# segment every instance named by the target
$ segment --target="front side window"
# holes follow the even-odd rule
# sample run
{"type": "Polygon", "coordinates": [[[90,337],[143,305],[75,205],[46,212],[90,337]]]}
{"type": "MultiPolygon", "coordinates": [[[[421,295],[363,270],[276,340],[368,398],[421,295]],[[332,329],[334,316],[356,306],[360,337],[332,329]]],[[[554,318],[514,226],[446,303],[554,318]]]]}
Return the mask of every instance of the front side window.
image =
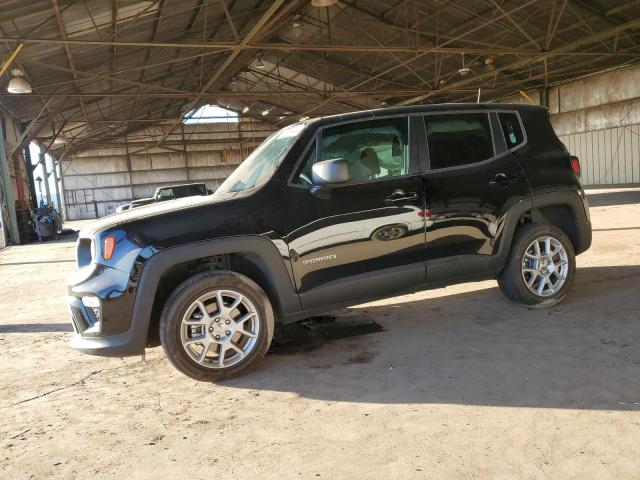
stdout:
{"type": "Polygon", "coordinates": [[[427,136],[431,169],[438,169],[462,166],[479,162],[490,159],[494,154],[492,137],[488,114],[484,113],[463,113],[459,114],[452,114],[430,115],[424,117],[427,136]]]}
{"type": "Polygon", "coordinates": [[[311,177],[311,170],[314,162],[339,158],[345,159],[348,166],[350,182],[370,181],[409,174],[408,120],[405,116],[398,118],[384,119],[350,123],[327,128],[322,133],[320,141],[320,154],[316,156],[316,152],[313,147],[305,159],[303,166],[296,183],[306,185],[311,177]]]}
{"type": "Polygon", "coordinates": [[[524,136],[517,114],[513,113],[499,113],[498,116],[508,149],[512,149],[524,142],[524,136]]]}
{"type": "Polygon", "coordinates": [[[298,138],[306,125],[302,123],[297,123],[284,128],[271,135],[250,154],[219,187],[215,192],[221,194],[241,191],[250,189],[265,183],[273,174],[282,161],[287,151],[298,138]]]}

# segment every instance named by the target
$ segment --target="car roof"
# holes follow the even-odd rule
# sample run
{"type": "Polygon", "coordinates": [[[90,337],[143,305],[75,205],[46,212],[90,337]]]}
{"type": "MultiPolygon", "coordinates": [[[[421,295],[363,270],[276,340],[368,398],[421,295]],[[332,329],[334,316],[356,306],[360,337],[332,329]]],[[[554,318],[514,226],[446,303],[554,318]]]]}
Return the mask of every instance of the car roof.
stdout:
{"type": "Polygon", "coordinates": [[[382,116],[418,113],[443,112],[467,110],[506,110],[529,111],[546,111],[546,108],[538,105],[505,103],[446,103],[442,104],[414,105],[407,106],[391,107],[378,109],[366,110],[320,117],[304,122],[309,125],[319,126],[338,122],[361,119],[381,117],[382,116]]]}

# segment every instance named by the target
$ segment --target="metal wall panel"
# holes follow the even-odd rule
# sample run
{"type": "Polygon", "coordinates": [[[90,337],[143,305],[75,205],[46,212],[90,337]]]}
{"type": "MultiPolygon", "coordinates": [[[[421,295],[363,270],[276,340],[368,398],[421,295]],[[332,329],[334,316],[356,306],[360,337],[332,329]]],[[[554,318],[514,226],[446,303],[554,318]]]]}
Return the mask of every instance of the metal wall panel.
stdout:
{"type": "Polygon", "coordinates": [[[170,135],[166,140],[175,144],[155,148],[150,140],[163,133],[163,128],[152,127],[123,139],[113,147],[83,151],[72,159],[63,159],[62,163],[64,188],[68,219],[93,218],[114,212],[116,207],[133,199],[152,196],[157,187],[180,183],[203,182],[209,188],[215,190],[255,146],[273,131],[272,126],[244,119],[240,125],[220,124],[209,124],[186,126],[170,135]]]}
{"type": "Polygon", "coordinates": [[[582,168],[582,183],[586,186],[621,185],[640,183],[640,123],[612,128],[565,135],[559,137],[565,144],[571,153],[579,157],[582,168]]]}

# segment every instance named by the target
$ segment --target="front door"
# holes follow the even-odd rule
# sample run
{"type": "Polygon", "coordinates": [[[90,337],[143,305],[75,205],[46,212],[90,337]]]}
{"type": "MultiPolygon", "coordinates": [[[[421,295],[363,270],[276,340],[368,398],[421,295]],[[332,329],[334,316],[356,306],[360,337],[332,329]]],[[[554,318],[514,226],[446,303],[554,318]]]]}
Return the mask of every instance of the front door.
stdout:
{"type": "Polygon", "coordinates": [[[297,289],[306,309],[374,296],[404,289],[425,282],[425,270],[423,258],[425,241],[424,198],[423,182],[418,170],[416,150],[411,147],[409,120],[406,116],[346,123],[321,129],[308,149],[286,190],[285,213],[288,246],[297,289]],[[349,169],[349,182],[333,186],[325,195],[318,196],[311,191],[311,168],[315,162],[333,158],[345,158],[349,169]]]}
{"type": "MultiPolygon", "coordinates": [[[[531,195],[528,183],[519,163],[509,152],[496,113],[479,112],[457,112],[424,116],[424,130],[428,147],[428,165],[424,174],[426,203],[426,224],[428,275],[429,281],[444,281],[488,271],[491,255],[495,252],[509,206],[531,195]]],[[[512,133],[510,147],[516,147],[516,140],[512,133]]],[[[522,133],[519,129],[518,137],[522,142],[522,133]]]]}

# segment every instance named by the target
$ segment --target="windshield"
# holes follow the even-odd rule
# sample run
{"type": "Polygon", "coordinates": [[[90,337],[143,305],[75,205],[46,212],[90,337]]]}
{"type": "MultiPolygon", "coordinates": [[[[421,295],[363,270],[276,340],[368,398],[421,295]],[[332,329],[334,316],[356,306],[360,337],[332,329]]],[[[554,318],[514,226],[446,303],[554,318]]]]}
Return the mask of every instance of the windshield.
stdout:
{"type": "Polygon", "coordinates": [[[250,154],[220,186],[215,193],[226,193],[237,192],[253,188],[267,181],[275,171],[279,165],[288,149],[297,138],[304,128],[304,124],[299,123],[286,127],[271,135],[250,154]]]}

